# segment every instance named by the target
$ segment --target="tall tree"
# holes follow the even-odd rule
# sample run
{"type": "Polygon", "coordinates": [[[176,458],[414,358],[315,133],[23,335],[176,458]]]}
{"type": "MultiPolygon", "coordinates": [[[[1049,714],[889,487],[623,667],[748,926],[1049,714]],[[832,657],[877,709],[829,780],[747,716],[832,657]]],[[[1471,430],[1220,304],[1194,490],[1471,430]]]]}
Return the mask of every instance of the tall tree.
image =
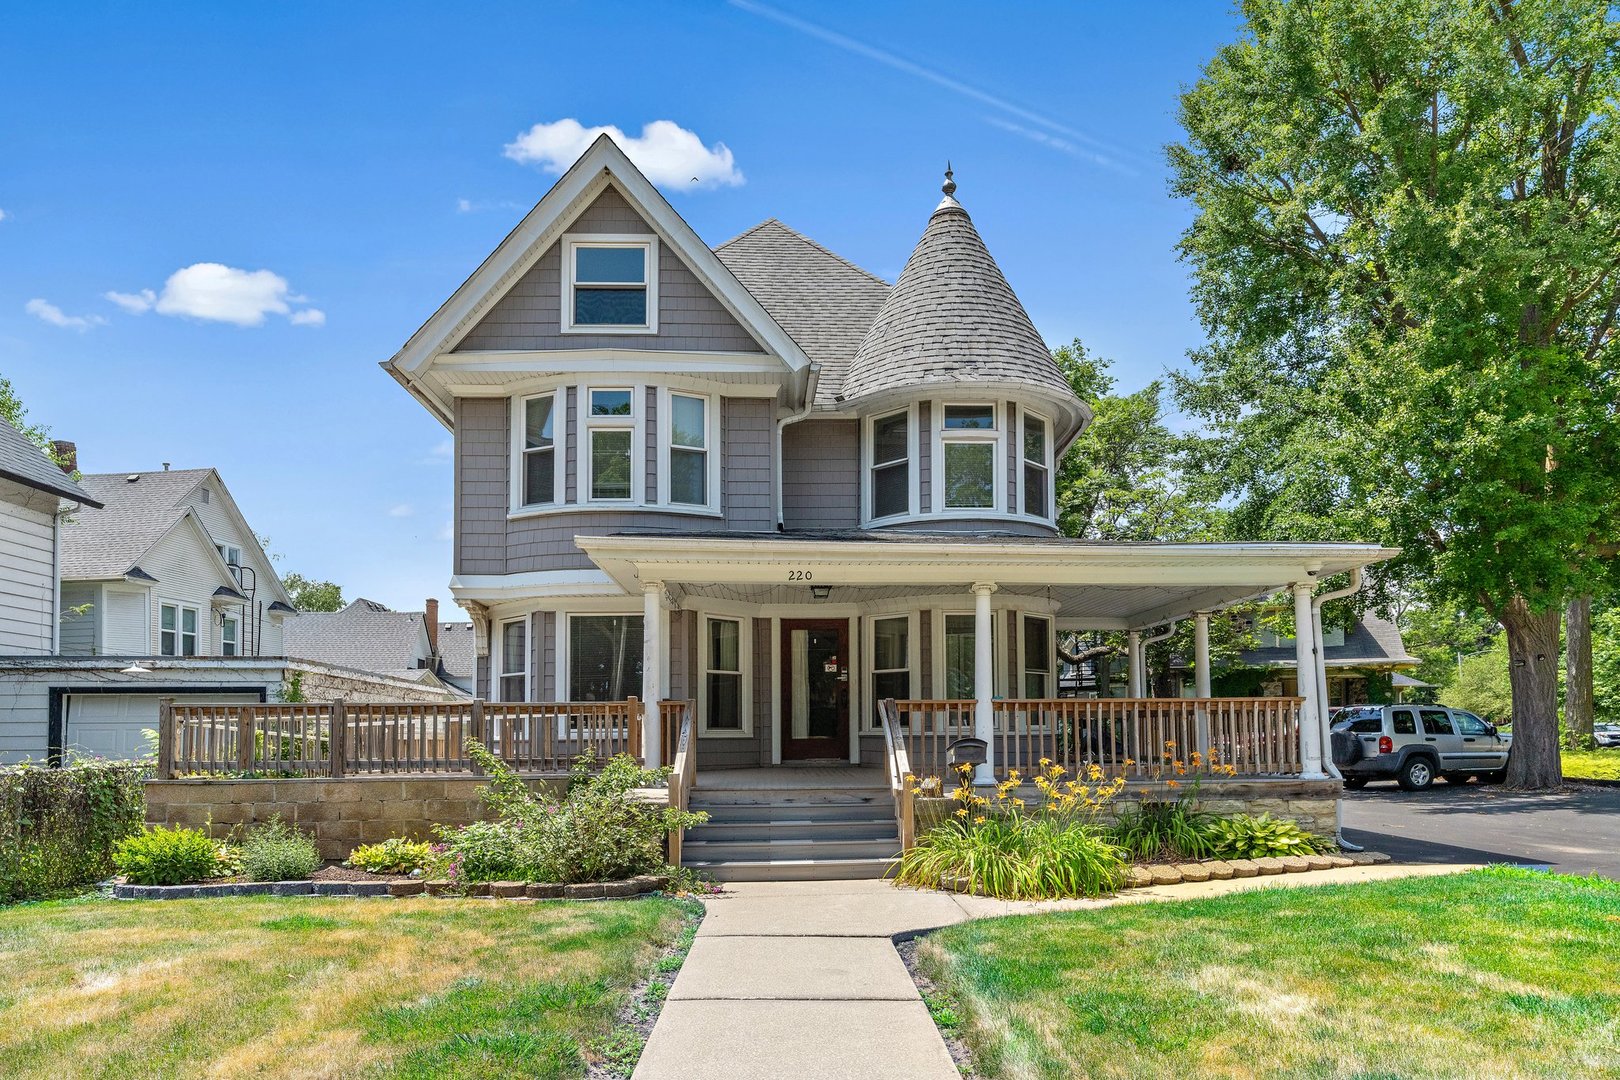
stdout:
{"type": "Polygon", "coordinates": [[[1592,596],[1584,595],[1570,600],[1565,613],[1565,684],[1564,709],[1566,737],[1571,748],[1590,749],[1593,742],[1594,716],[1594,692],[1592,614],[1592,596]]]}
{"type": "Polygon", "coordinates": [[[41,449],[45,455],[58,465],[63,464],[49,436],[49,429],[45,425],[30,423],[27,419],[27,411],[11,382],[0,374],[0,419],[3,419],[41,449]]]}
{"type": "Polygon", "coordinates": [[[1233,516],[1253,536],[1379,540],[1400,545],[1404,554],[1376,574],[1426,580],[1437,595],[1484,607],[1507,631],[1515,736],[1507,783],[1524,789],[1558,785],[1557,674],[1560,616],[1569,598],[1606,590],[1611,572],[1610,523],[1620,505],[1616,412],[1616,315],[1620,308],[1620,32],[1606,0],[1244,0],[1245,36],[1220,51],[1180,102],[1186,141],[1169,149],[1174,189],[1198,211],[1181,244],[1209,344],[1176,387],[1179,403],[1212,426],[1204,458],[1234,501],[1233,516]]]}
{"type": "Polygon", "coordinates": [[[341,587],[336,583],[308,578],[294,571],[280,576],[295,609],[305,612],[334,612],[342,609],[345,605],[341,587]]]}

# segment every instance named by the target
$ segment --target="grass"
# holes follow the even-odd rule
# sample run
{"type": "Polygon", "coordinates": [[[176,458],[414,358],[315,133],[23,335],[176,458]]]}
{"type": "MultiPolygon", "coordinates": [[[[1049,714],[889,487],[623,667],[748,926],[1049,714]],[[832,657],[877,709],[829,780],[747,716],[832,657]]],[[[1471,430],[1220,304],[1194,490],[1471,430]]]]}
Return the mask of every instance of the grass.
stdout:
{"type": "Polygon", "coordinates": [[[678,940],[689,917],[685,904],[663,899],[577,904],[428,899],[384,901],[308,898],[235,898],[151,903],[96,900],[36,903],[0,910],[0,1069],[8,1078],[293,1075],[317,1077],[567,1077],[583,1075],[631,988],[650,971],[660,950],[678,940]]]}
{"type": "Polygon", "coordinates": [[[1574,780],[1609,780],[1620,781],[1620,749],[1611,748],[1586,751],[1580,751],[1565,749],[1561,751],[1562,768],[1565,779],[1574,780]]]}
{"type": "Polygon", "coordinates": [[[1008,1078],[1183,1076],[1391,1077],[1620,1075],[1620,985],[1613,972],[1614,945],[1620,938],[1620,883],[1492,867],[1466,874],[1355,885],[1266,889],[1174,904],[1129,904],[1093,911],[970,922],[940,932],[922,941],[918,964],[961,1006],[962,1032],[979,1074],[1008,1078]]]}

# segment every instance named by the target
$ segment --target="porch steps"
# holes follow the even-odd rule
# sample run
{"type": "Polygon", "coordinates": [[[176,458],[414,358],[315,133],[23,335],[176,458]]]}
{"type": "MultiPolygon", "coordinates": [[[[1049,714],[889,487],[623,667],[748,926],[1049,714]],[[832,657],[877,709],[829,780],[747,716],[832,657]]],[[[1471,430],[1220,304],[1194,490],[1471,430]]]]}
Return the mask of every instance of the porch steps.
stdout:
{"type": "Polygon", "coordinates": [[[708,813],[711,820],[686,832],[682,863],[719,881],[860,879],[883,877],[899,849],[898,827],[886,790],[811,787],[746,789],[734,787],[705,790],[700,780],[691,797],[690,808],[708,813]]]}

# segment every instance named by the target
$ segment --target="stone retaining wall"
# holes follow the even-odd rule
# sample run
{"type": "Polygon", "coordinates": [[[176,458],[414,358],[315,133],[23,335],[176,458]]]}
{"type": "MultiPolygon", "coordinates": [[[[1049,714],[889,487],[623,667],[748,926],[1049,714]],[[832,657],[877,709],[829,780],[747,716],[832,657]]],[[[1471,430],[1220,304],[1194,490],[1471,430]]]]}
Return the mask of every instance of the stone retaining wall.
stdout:
{"type": "MultiPolygon", "coordinates": [[[[145,783],[146,823],[207,827],[216,838],[224,838],[237,826],[262,823],[277,815],[313,836],[324,860],[343,860],[355,846],[399,836],[430,841],[433,824],[463,825],[489,817],[478,795],[485,782],[481,777],[403,777],[399,776],[238,780],[232,779],[149,780],[145,783]]],[[[551,787],[559,791],[566,781],[559,779],[530,779],[531,788],[551,787]]]]}

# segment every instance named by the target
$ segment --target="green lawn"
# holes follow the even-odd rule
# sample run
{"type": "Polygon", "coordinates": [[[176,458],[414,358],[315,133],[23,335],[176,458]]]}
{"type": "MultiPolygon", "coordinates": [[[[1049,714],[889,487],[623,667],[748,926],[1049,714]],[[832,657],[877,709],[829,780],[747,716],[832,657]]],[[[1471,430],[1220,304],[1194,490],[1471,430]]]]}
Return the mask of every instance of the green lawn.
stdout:
{"type": "Polygon", "coordinates": [[[8,1077],[248,1076],[563,1077],[583,1075],[592,1047],[606,1038],[632,984],[649,972],[660,949],[676,941],[688,916],[685,905],[666,899],[591,903],[283,898],[243,898],[156,902],[69,901],[0,908],[0,1071],[8,1077]]]}
{"type": "Polygon", "coordinates": [[[1620,749],[1610,749],[1579,751],[1566,749],[1561,752],[1562,769],[1565,779],[1576,780],[1620,780],[1620,749]]]}
{"type": "Polygon", "coordinates": [[[1395,1077],[1620,1075],[1620,983],[1615,966],[1620,933],[1620,883],[1497,868],[1462,875],[1407,879],[1360,885],[1264,889],[1201,901],[1131,904],[1101,910],[966,923],[927,937],[919,950],[920,964],[954,1002],[979,1071],[991,1077],[1026,1078],[1184,1076],[1395,1077]]]}

